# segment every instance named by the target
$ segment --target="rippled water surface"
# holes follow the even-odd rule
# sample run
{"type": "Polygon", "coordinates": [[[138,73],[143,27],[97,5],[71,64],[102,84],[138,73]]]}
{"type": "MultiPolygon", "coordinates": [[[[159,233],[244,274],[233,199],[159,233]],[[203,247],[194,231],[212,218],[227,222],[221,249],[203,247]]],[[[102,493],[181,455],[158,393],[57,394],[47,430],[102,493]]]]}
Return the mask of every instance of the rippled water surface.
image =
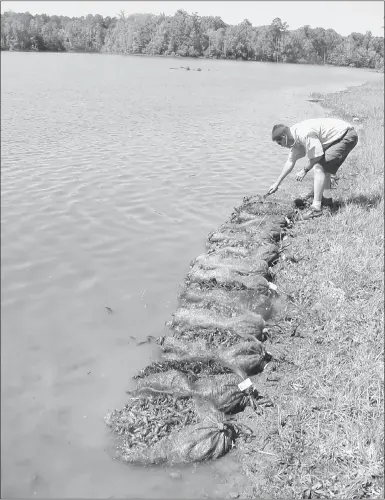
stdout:
{"type": "Polygon", "coordinates": [[[160,497],[177,498],[219,496],[235,485],[237,466],[229,456],[209,466],[186,468],[181,481],[172,480],[166,471],[132,468],[112,460],[114,443],[102,420],[109,409],[123,407],[133,374],[158,356],[154,345],[135,346],[148,335],[160,335],[176,304],[176,297],[192,259],[203,252],[206,234],[223,222],[245,195],[264,192],[280,172],[286,153],[271,143],[270,132],[274,122],[292,123],[322,114],[317,106],[306,101],[309,92],[335,90],[381,77],[374,73],[350,69],[217,61],[188,60],[191,69],[203,68],[201,72],[169,69],[185,64],[187,60],[103,55],[1,53],[1,244],[2,344],[1,357],[2,497],[160,497]]]}

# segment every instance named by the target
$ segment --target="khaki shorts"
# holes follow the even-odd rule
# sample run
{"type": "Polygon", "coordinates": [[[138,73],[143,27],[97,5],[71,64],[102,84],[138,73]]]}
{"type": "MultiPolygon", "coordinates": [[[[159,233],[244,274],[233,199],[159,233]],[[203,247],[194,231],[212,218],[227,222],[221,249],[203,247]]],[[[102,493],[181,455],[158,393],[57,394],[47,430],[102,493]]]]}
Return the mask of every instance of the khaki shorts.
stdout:
{"type": "Polygon", "coordinates": [[[324,148],[324,157],[318,163],[323,167],[324,171],[331,174],[335,174],[339,168],[356,145],[358,141],[358,137],[356,132],[353,128],[349,128],[342,138],[335,142],[325,147],[324,148]]]}

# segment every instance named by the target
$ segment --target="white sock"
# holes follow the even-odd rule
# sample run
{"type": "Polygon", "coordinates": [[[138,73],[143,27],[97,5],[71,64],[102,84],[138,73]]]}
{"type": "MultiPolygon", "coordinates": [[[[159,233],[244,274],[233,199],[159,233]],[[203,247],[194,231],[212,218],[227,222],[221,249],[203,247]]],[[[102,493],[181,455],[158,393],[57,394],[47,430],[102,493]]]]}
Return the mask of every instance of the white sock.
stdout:
{"type": "Polygon", "coordinates": [[[313,208],[316,210],[321,210],[321,202],[319,202],[313,201],[312,205],[312,209],[313,208]]]}

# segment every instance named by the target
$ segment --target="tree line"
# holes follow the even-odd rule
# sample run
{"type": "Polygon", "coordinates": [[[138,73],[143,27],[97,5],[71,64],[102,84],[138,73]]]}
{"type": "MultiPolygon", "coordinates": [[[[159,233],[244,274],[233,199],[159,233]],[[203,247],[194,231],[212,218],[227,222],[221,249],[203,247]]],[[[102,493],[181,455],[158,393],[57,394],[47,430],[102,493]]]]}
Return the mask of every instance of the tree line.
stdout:
{"type": "Polygon", "coordinates": [[[370,31],[363,34],[354,32],[347,36],[342,36],[332,29],[312,28],[307,25],[295,30],[289,30],[287,23],[276,17],[269,25],[254,27],[247,19],[237,25],[227,25],[220,17],[206,16],[199,16],[195,13],[189,14],[183,10],[178,10],[173,16],[146,14],[135,14],[126,16],[123,10],[115,17],[88,14],[86,17],[49,16],[44,14],[34,16],[29,13],[16,13],[9,11],[1,15],[1,50],[18,51],[53,51],[98,52],[121,54],[137,54],[181,56],[251,60],[255,61],[322,64],[372,68],[384,70],[384,37],[373,37],[370,31]]]}

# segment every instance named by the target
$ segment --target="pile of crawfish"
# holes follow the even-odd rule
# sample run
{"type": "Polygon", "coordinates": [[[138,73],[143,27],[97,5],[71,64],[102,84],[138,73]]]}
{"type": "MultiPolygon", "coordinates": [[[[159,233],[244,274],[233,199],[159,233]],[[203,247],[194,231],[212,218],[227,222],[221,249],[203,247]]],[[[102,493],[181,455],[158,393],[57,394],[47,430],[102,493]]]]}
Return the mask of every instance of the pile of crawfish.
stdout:
{"type": "Polygon", "coordinates": [[[273,197],[267,201],[262,195],[244,198],[242,205],[234,210],[227,222],[208,236],[206,253],[195,258],[185,280],[185,287],[179,298],[179,305],[168,322],[169,336],[157,338],[160,359],[136,373],[137,388],[130,392],[128,401],[123,409],[111,411],[104,420],[120,441],[119,454],[122,460],[143,465],[165,463],[197,462],[217,458],[233,449],[240,435],[252,436],[237,419],[247,405],[255,411],[267,401],[257,386],[258,376],[273,358],[266,348],[265,342],[268,337],[278,295],[271,280],[270,269],[277,261],[284,246],[285,234],[295,218],[296,211],[293,202],[273,197]]]}

